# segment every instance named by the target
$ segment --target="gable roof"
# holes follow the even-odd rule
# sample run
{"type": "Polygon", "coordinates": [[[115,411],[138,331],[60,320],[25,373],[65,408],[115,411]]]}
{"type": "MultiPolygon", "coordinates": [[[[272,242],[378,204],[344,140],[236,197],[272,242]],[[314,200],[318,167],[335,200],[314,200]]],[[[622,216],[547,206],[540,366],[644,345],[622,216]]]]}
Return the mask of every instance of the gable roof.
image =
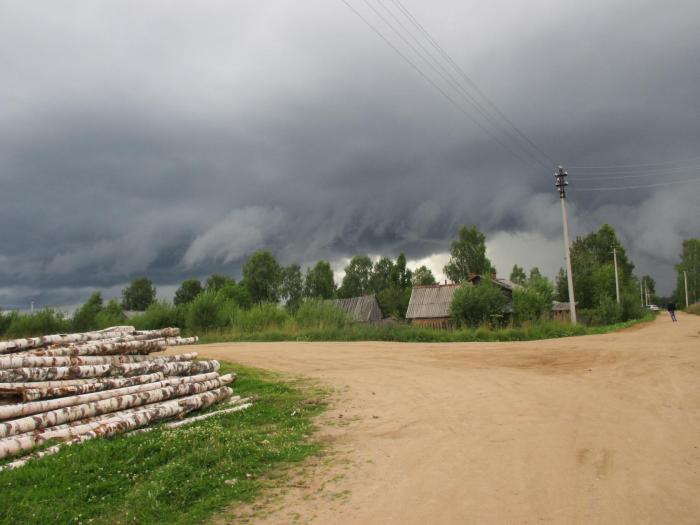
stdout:
{"type": "Polygon", "coordinates": [[[343,311],[352,318],[356,322],[380,321],[383,317],[382,313],[375,295],[366,295],[358,297],[342,299],[336,299],[332,301],[334,305],[343,311]]]}
{"type": "Polygon", "coordinates": [[[455,284],[448,284],[446,285],[437,285],[415,286],[412,291],[406,315],[406,319],[427,318],[444,318],[450,316],[450,305],[455,291],[459,285],[455,284]]]}

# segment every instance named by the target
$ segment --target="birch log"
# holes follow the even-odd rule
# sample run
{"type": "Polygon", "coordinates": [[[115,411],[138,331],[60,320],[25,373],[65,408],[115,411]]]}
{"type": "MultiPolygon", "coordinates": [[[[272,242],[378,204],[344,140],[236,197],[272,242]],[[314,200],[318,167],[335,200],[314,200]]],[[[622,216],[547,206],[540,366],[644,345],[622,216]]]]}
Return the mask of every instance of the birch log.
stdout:
{"type": "MultiPolygon", "coordinates": [[[[157,339],[122,341],[114,340],[94,342],[90,344],[53,347],[49,347],[44,349],[38,349],[10,354],[14,357],[25,356],[44,356],[48,357],[71,356],[108,355],[135,354],[145,354],[160,351],[168,345],[167,338],[155,338],[157,339]]],[[[184,342],[174,344],[189,344],[184,342]]]]}
{"type": "Polygon", "coordinates": [[[40,381],[81,378],[90,378],[101,377],[109,374],[113,367],[112,365],[105,364],[97,365],[66,367],[17,368],[6,370],[0,370],[0,382],[13,382],[40,381]]]}
{"type": "MultiPolygon", "coordinates": [[[[200,375],[171,378],[149,383],[140,384],[98,392],[89,393],[47,400],[9,405],[0,405],[0,420],[11,419],[54,410],[65,407],[73,406],[134,393],[160,389],[166,387],[214,380],[217,377],[209,377],[216,374],[202,374],[200,375]]],[[[231,374],[225,378],[233,376],[231,383],[235,381],[237,375],[231,374]]]]}
{"type": "Polygon", "coordinates": [[[217,389],[171,401],[152,405],[142,410],[124,415],[114,414],[115,417],[105,420],[97,428],[88,428],[74,427],[61,436],[48,432],[44,434],[28,434],[17,439],[0,440],[0,457],[5,457],[16,454],[24,450],[30,450],[44,443],[49,439],[71,439],[64,444],[57,445],[35,454],[5,465],[0,470],[20,467],[30,460],[58,452],[60,445],[69,445],[81,443],[97,437],[107,437],[133,430],[161,420],[184,415],[194,410],[205,408],[214,404],[225,400],[232,395],[232,390],[226,386],[217,389]]]}
{"type": "Polygon", "coordinates": [[[128,363],[112,367],[112,375],[121,375],[126,376],[139,375],[156,372],[162,372],[166,375],[188,375],[218,371],[220,365],[218,361],[212,360],[208,361],[172,362],[169,363],[161,362],[128,363]]]}
{"type": "Polygon", "coordinates": [[[214,389],[233,381],[233,375],[226,375],[213,380],[167,387],[156,390],[125,395],[75,406],[67,407],[9,421],[0,423],[0,438],[2,438],[49,427],[76,420],[157,402],[172,398],[195,394],[214,389]]]}
{"type": "MultiPolygon", "coordinates": [[[[127,378],[107,378],[100,382],[62,387],[44,388],[33,388],[29,387],[19,391],[24,401],[26,402],[59,397],[84,394],[120,388],[130,386],[155,382],[165,380],[165,375],[159,372],[159,373],[135,376],[127,378]]],[[[217,378],[218,373],[209,373],[196,376],[183,376],[186,377],[200,377],[202,381],[217,378]]],[[[27,385],[33,385],[30,383],[24,383],[27,385]]]]}
{"type": "Polygon", "coordinates": [[[89,356],[60,356],[56,357],[36,356],[25,356],[21,357],[11,356],[0,356],[0,369],[28,368],[76,366],[106,364],[110,364],[114,365],[126,363],[135,363],[149,361],[169,362],[184,361],[191,361],[197,356],[196,352],[175,355],[163,355],[159,356],[145,355],[109,355],[103,356],[99,355],[89,356]]]}
{"type": "Polygon", "coordinates": [[[0,342],[0,353],[9,353],[61,343],[61,344],[113,338],[117,338],[126,333],[133,333],[136,331],[134,327],[113,327],[104,331],[68,334],[59,334],[28,338],[17,339],[9,341],[0,342]]]}

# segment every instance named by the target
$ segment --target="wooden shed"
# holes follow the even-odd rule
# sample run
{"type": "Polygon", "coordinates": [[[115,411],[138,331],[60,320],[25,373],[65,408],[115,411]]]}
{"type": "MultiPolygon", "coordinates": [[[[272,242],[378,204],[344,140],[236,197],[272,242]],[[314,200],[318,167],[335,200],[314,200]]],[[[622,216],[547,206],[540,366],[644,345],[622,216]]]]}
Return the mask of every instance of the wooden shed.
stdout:
{"type": "Polygon", "coordinates": [[[415,286],[412,291],[406,315],[406,319],[415,325],[422,326],[427,326],[435,328],[450,328],[453,324],[450,314],[450,306],[455,291],[459,285],[455,284],[433,285],[415,286]]]}
{"type": "Polygon", "coordinates": [[[375,295],[367,295],[358,297],[332,300],[332,304],[343,311],[348,315],[356,322],[360,322],[364,323],[381,321],[383,317],[381,309],[375,295]]]}

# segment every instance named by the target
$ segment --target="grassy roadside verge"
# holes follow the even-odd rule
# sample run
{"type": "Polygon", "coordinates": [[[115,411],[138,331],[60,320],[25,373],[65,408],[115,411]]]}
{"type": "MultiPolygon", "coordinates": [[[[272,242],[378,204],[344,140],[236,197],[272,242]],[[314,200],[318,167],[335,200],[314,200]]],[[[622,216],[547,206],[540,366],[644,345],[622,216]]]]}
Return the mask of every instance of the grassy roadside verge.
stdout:
{"type": "Polygon", "coordinates": [[[313,417],[325,409],[326,392],[307,381],[282,379],[268,372],[222,363],[222,373],[234,369],[239,376],[233,390],[240,395],[260,395],[261,399],[246,411],[216,417],[181,428],[91,441],[77,447],[68,447],[57,454],[32,463],[15,471],[0,472],[0,524],[51,524],[84,523],[107,524],[184,524],[199,523],[237,502],[250,502],[266,488],[268,475],[319,452],[322,445],[308,439],[314,429],[313,417]]]}
{"type": "Polygon", "coordinates": [[[231,342],[323,341],[382,341],[405,342],[493,342],[526,341],[565,337],[608,333],[653,320],[656,316],[649,312],[644,318],[610,325],[592,327],[556,322],[543,322],[517,328],[490,329],[486,327],[449,330],[442,330],[406,325],[364,325],[358,324],[345,327],[330,327],[295,329],[271,328],[250,332],[234,330],[210,331],[200,335],[200,343],[231,342]]]}

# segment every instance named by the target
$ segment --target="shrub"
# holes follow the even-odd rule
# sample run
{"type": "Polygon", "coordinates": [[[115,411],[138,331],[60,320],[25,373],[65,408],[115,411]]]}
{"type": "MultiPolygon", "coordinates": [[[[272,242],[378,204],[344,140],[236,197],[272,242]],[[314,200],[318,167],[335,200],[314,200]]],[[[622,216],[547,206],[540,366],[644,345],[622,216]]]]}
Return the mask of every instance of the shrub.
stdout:
{"type": "Polygon", "coordinates": [[[188,330],[195,332],[203,331],[211,329],[223,328],[230,325],[233,314],[237,309],[234,303],[226,298],[223,294],[214,292],[205,292],[198,295],[187,307],[185,318],[185,324],[188,330]]]}
{"type": "Polygon", "coordinates": [[[622,310],[621,306],[617,304],[615,300],[607,296],[600,299],[598,305],[593,311],[591,322],[598,325],[614,324],[621,321],[622,315],[622,310]]]}
{"type": "Polygon", "coordinates": [[[109,327],[122,325],[127,321],[121,305],[116,299],[112,299],[95,317],[94,328],[101,329],[109,327]]]}
{"type": "Polygon", "coordinates": [[[71,322],[65,319],[62,313],[51,309],[47,309],[29,314],[20,314],[13,316],[5,334],[6,338],[16,338],[30,336],[34,336],[69,332],[71,327],[71,322]]]}
{"type": "Polygon", "coordinates": [[[316,328],[320,329],[333,327],[334,328],[342,328],[349,325],[352,321],[350,317],[330,302],[318,300],[308,299],[303,301],[294,315],[294,319],[297,325],[302,328],[316,328]]]}
{"type": "Polygon", "coordinates": [[[130,319],[130,322],[137,328],[143,330],[152,330],[170,327],[178,327],[182,328],[185,326],[184,315],[184,311],[182,307],[177,307],[165,301],[156,301],[149,305],[145,312],[130,319]]]}
{"type": "Polygon", "coordinates": [[[552,308],[551,294],[547,295],[540,293],[533,289],[528,288],[513,290],[513,321],[517,326],[525,322],[533,322],[541,320],[548,316],[552,308]]]}
{"type": "Polygon", "coordinates": [[[264,302],[255,305],[248,310],[239,309],[235,309],[231,320],[233,327],[245,332],[249,332],[260,331],[274,327],[281,327],[291,318],[286,310],[282,308],[276,303],[268,303],[264,302]]]}
{"type": "Polygon", "coordinates": [[[222,286],[217,292],[225,298],[232,301],[241,308],[247,309],[251,307],[253,303],[252,297],[249,291],[245,286],[236,283],[232,281],[222,286]]]}
{"type": "Polygon", "coordinates": [[[493,324],[496,317],[502,317],[507,301],[500,289],[484,279],[480,284],[476,286],[466,282],[455,291],[450,308],[451,315],[459,324],[473,327],[488,323],[493,324]]]}
{"type": "Polygon", "coordinates": [[[4,335],[7,331],[9,327],[12,323],[14,319],[15,319],[20,315],[14,311],[4,313],[0,311],[0,336],[4,335]]]}
{"type": "Polygon", "coordinates": [[[101,311],[103,307],[103,300],[100,292],[94,292],[89,298],[73,315],[72,324],[73,330],[77,332],[87,331],[94,328],[96,325],[96,317],[101,311]]]}

